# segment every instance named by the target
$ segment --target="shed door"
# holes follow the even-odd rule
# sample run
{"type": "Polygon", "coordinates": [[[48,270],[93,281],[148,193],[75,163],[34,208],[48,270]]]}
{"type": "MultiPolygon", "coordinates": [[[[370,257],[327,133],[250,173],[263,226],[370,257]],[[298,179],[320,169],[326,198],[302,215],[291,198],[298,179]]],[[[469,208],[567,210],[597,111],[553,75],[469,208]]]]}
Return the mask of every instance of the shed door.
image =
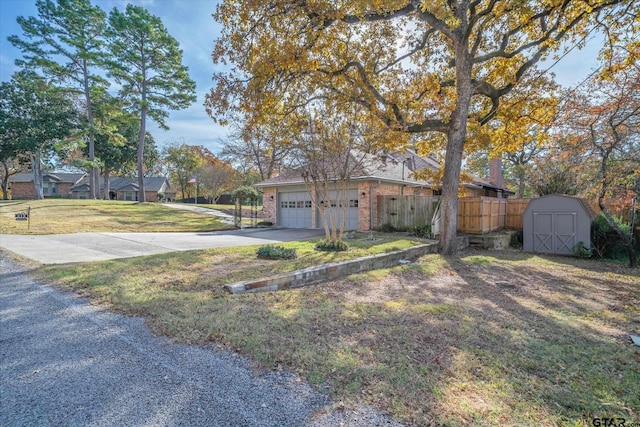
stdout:
{"type": "Polygon", "coordinates": [[[278,193],[279,204],[278,207],[278,224],[284,227],[297,228],[310,228],[312,219],[311,199],[310,194],[306,191],[298,192],[284,192],[278,193]]]}
{"type": "Polygon", "coordinates": [[[577,243],[577,226],[576,222],[577,212],[539,212],[533,212],[533,253],[547,253],[569,255],[573,255],[573,249],[577,243]]]}

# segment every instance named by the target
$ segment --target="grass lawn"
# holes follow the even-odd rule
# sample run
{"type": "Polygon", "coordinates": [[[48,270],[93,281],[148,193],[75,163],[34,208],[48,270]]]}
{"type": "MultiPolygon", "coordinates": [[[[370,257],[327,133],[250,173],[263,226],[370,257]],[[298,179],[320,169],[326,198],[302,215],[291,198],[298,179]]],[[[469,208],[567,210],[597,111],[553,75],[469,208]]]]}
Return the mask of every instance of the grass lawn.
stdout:
{"type": "Polygon", "coordinates": [[[426,255],[415,264],[351,276],[324,284],[288,291],[232,296],[221,291],[222,284],[372,252],[381,252],[413,244],[406,240],[361,241],[349,241],[352,250],[344,254],[315,253],[312,242],[286,243],[285,247],[296,247],[301,258],[289,261],[268,261],[255,259],[255,247],[196,251],[79,265],[41,267],[39,277],[68,287],[125,313],[145,316],[154,331],[188,343],[214,342],[248,355],[261,367],[290,370],[320,388],[328,388],[335,400],[345,405],[370,404],[408,424],[457,426],[472,425],[590,426],[594,417],[623,417],[628,424],[640,422],[640,348],[631,344],[628,334],[640,335],[640,273],[616,264],[569,258],[535,256],[514,251],[468,251],[457,257],[426,255]]]}
{"type": "Polygon", "coordinates": [[[229,226],[221,223],[219,219],[210,216],[183,210],[170,208],[158,203],[144,203],[120,201],[65,199],[46,199],[44,200],[32,200],[0,201],[0,234],[49,234],[87,232],[166,232],[209,231],[229,228],[229,226]],[[30,223],[15,220],[15,213],[25,211],[30,208],[31,216],[30,223]]]}

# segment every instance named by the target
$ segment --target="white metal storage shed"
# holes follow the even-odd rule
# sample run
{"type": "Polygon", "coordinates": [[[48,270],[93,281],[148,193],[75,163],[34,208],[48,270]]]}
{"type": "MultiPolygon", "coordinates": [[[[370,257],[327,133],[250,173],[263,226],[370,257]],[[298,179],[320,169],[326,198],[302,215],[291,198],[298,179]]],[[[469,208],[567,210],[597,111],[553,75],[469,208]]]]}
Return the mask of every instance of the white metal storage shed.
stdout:
{"type": "Polygon", "coordinates": [[[581,241],[585,248],[591,249],[591,225],[596,216],[594,211],[584,199],[576,197],[561,195],[548,195],[530,201],[523,214],[523,250],[527,252],[552,254],[573,255],[576,248],[581,241]]]}

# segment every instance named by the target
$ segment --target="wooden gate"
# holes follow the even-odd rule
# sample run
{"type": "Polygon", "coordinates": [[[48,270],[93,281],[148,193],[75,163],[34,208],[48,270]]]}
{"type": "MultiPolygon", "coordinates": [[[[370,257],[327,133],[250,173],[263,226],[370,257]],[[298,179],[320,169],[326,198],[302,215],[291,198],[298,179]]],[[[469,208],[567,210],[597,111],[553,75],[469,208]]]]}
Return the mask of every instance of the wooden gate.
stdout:
{"type": "Polygon", "coordinates": [[[439,196],[425,196],[402,195],[398,196],[377,196],[378,214],[378,225],[387,224],[399,230],[408,230],[414,227],[419,226],[430,225],[437,205],[439,201],[439,196]]]}

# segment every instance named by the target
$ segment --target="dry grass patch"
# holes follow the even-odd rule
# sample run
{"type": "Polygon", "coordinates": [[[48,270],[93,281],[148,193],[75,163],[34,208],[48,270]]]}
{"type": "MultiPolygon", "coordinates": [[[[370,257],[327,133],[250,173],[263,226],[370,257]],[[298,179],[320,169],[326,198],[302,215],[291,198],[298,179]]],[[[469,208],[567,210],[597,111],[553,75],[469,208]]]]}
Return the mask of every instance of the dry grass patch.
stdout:
{"type": "MultiPolygon", "coordinates": [[[[590,425],[593,417],[621,417],[630,422],[640,422],[640,351],[630,343],[628,333],[640,334],[640,273],[615,264],[565,258],[539,257],[514,252],[471,251],[457,258],[426,255],[416,264],[385,270],[382,274],[357,276],[297,290],[232,296],[220,292],[220,286],[228,277],[255,276],[321,262],[327,254],[312,251],[313,242],[297,243],[298,261],[267,261],[255,259],[250,248],[192,252],[70,267],[48,267],[42,272],[125,311],[144,315],[155,330],[186,342],[216,342],[251,356],[262,367],[292,370],[319,387],[328,388],[335,399],[349,405],[372,404],[410,425],[590,425]]],[[[374,246],[352,241],[350,256],[371,251],[384,251],[410,243],[386,241],[374,246]]]]}
{"type": "Polygon", "coordinates": [[[184,232],[211,231],[229,228],[229,226],[221,223],[219,219],[208,215],[168,207],[158,203],[145,203],[118,201],[64,199],[45,199],[45,200],[13,201],[0,202],[0,234],[53,234],[87,232],[184,232]],[[30,207],[31,217],[29,223],[15,220],[15,213],[27,211],[30,207]]]}

